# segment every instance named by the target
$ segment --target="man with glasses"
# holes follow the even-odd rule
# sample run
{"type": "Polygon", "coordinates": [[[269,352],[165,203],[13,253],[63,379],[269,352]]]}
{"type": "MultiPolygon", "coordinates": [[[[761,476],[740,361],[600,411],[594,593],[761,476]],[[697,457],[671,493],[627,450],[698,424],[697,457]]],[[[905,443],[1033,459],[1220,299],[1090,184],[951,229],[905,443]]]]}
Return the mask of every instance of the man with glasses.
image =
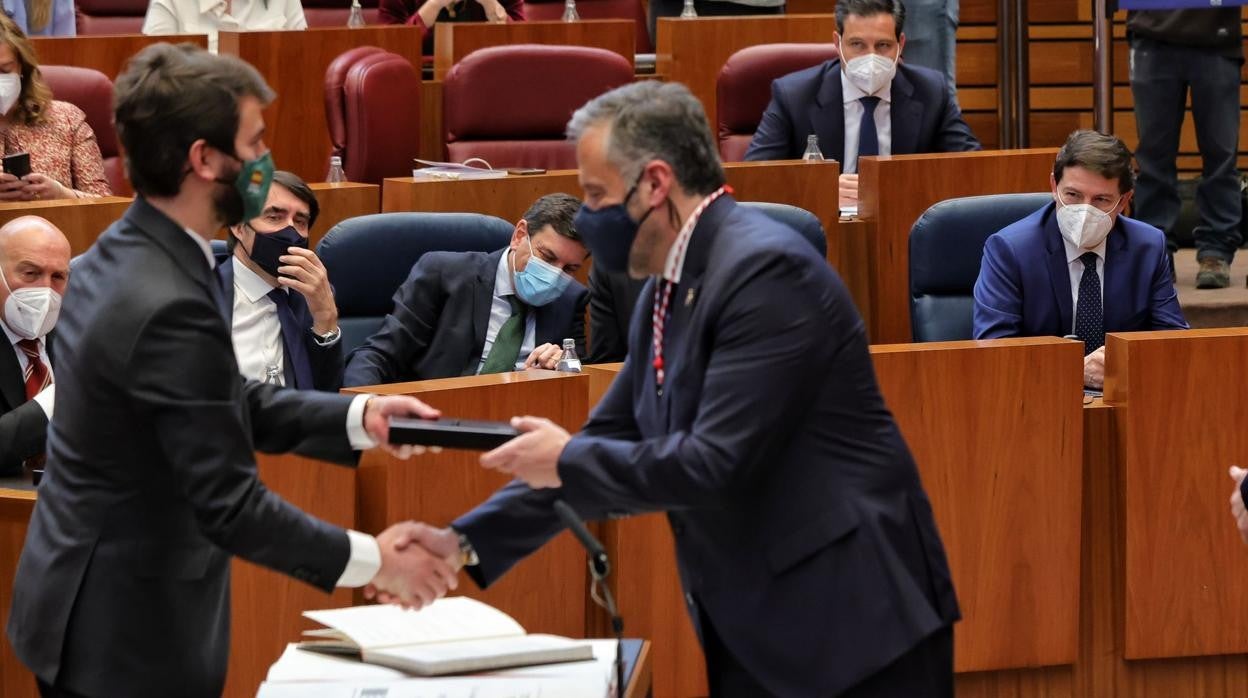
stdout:
{"type": "Polygon", "coordinates": [[[974,289],[974,338],[979,339],[1024,336],[1075,336],[1085,343],[1085,386],[1100,389],[1104,376],[1104,336],[1108,332],[1172,329],[1187,329],[1173,284],[1163,233],[1157,228],[1122,215],[1133,195],[1131,153],[1118,138],[1088,130],[1074,131],[1058,154],[1050,181],[1054,202],[987,238],[980,273],[974,289]]]}

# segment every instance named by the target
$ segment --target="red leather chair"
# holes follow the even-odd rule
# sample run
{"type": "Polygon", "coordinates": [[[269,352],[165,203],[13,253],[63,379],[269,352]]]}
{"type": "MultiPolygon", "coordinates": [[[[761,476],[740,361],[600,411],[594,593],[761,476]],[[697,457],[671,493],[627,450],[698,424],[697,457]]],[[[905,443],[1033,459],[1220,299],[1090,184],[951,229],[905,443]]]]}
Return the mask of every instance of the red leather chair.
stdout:
{"type": "Polygon", "coordinates": [[[771,84],[777,78],[840,57],[835,44],[785,44],[757,45],[737,51],[726,61],[717,79],[718,140],[721,159],[727,162],[741,161],[771,99],[771,84]]]}
{"type": "Polygon", "coordinates": [[[96,70],[67,66],[45,65],[40,67],[41,76],[52,92],[55,99],[76,105],[85,112],[87,122],[94,132],[103,158],[105,172],[114,195],[122,196],[130,195],[131,189],[126,178],[119,140],[113,124],[113,83],[107,76],[96,70]]]}
{"type": "Polygon", "coordinates": [[[100,34],[136,34],[140,33],[149,3],[148,0],[76,0],[76,32],[81,35],[100,34]]]}
{"type": "MultiPolygon", "coordinates": [[[[306,21],[309,27],[346,27],[351,4],[351,0],[301,0],[306,21]]],[[[370,25],[380,24],[378,5],[378,0],[360,0],[366,23],[370,25]]]]}
{"type": "MultiPolygon", "coordinates": [[[[578,0],[576,5],[580,19],[629,19],[635,21],[636,33],[635,52],[641,54],[654,53],[654,48],[648,32],[646,10],[640,0],[578,0]]],[[[562,19],[564,8],[564,0],[525,0],[525,14],[527,19],[533,21],[554,21],[562,19]]]]}
{"type": "Polygon", "coordinates": [[[574,46],[514,45],[479,49],[460,60],[446,76],[443,89],[447,160],[458,162],[479,156],[495,168],[530,167],[549,169],[575,169],[574,144],[565,137],[566,125],[574,111],[596,96],[633,81],[633,66],[620,55],[603,49],[574,46]]]}
{"type": "Polygon", "coordinates": [[[350,50],[338,56],[329,66],[325,75],[325,97],[326,115],[332,146],[331,154],[341,157],[348,181],[380,184],[385,177],[410,176],[419,150],[420,98],[421,76],[404,57],[376,47],[367,46],[350,50]]]}

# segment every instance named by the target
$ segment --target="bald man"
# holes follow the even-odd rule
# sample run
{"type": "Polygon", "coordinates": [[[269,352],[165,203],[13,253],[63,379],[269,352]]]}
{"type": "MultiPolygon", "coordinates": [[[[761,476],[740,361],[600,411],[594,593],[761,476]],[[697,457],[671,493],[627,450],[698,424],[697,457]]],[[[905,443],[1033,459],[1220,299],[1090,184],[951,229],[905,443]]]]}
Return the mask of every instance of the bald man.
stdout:
{"type": "Polygon", "coordinates": [[[68,282],[71,247],[64,234],[47,220],[36,216],[23,216],[0,227],[0,306],[3,310],[2,325],[10,351],[0,350],[0,458],[0,476],[22,475],[24,462],[32,468],[41,468],[48,423],[52,415],[54,394],[51,357],[52,329],[59,315],[62,295],[68,282]]]}

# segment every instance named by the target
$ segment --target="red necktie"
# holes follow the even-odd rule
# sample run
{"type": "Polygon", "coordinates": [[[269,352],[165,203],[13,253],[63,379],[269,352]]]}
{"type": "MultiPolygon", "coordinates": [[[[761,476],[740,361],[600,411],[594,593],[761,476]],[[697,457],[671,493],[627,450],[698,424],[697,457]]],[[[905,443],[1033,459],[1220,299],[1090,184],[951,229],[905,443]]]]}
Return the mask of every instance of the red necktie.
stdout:
{"type": "Polygon", "coordinates": [[[28,364],[24,373],[27,400],[31,399],[51,383],[51,376],[47,366],[43,362],[40,356],[40,349],[37,340],[23,339],[18,341],[17,345],[28,358],[28,364]]]}

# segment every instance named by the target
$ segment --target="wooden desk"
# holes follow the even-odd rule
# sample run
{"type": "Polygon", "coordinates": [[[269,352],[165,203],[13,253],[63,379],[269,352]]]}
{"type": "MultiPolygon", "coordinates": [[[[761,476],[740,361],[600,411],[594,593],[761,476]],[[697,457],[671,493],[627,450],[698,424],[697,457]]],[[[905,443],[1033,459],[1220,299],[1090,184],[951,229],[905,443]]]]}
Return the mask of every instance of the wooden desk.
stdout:
{"type": "MultiPolygon", "coordinates": [[[[231,647],[226,686],[223,695],[233,697],[252,696],[272,663],[292,637],[297,637],[305,625],[300,613],[311,608],[333,608],[352,604],[351,591],[343,589],[329,595],[280,574],[237,560],[232,563],[231,647]]],[[[353,526],[355,518],[354,470],[298,457],[258,455],[260,477],[268,487],[300,508],[340,526],[353,526]]],[[[7,625],[14,576],[36,497],[34,490],[0,489],[0,627],[7,625]]],[[[7,641],[0,642],[0,696],[14,698],[38,695],[32,675],[17,659],[7,641]]]]}
{"type": "Polygon", "coordinates": [[[520,44],[571,45],[601,48],[618,54],[633,65],[636,27],[634,21],[623,19],[587,19],[576,22],[541,21],[511,22],[500,24],[484,22],[439,22],[434,26],[435,35],[434,78],[441,81],[455,64],[473,51],[489,47],[520,44]]]}
{"type": "MultiPolygon", "coordinates": [[[[415,519],[443,526],[489,497],[510,478],[479,466],[479,453],[449,450],[400,462],[377,448],[362,455],[357,478],[359,530],[377,534],[393,522],[415,519]]],[[[572,431],[581,427],[587,413],[588,377],[550,371],[530,371],[385,385],[345,391],[414,395],[452,416],[478,419],[505,420],[520,413],[546,416],[572,431]]],[[[587,576],[585,552],[570,535],[564,534],[522,562],[484,593],[464,577],[457,593],[478,598],[510,614],[530,632],[544,632],[573,637],[585,637],[587,576]]]]}
{"type": "Polygon", "coordinates": [[[320,214],[316,223],[309,232],[309,246],[314,250],[321,239],[331,228],[346,219],[380,212],[380,197],[381,189],[380,185],[357,183],[345,183],[333,184],[318,182],[309,184],[317,199],[320,209],[320,214]]]}
{"type": "Polygon", "coordinates": [[[774,16],[724,17],[701,17],[695,20],[684,20],[677,18],[658,18],[656,30],[656,72],[665,75],[667,81],[684,83],[704,105],[713,133],[717,133],[716,96],[716,80],[724,64],[733,53],[749,46],[773,43],[830,43],[836,29],[834,15],[806,15],[790,14],[774,16]]]}
{"type": "Polygon", "coordinates": [[[30,37],[41,65],[63,65],[94,69],[103,73],[114,82],[131,57],[148,46],[158,43],[192,43],[202,48],[207,48],[207,36],[198,34],[155,36],[148,36],[140,34],[124,34],[120,35],[86,35],[71,37],[30,37]]]}
{"type": "Polygon", "coordinates": [[[946,199],[964,196],[1046,191],[1056,153],[1053,148],[1024,150],[894,156],[863,158],[860,162],[860,198],[858,217],[873,227],[869,238],[869,286],[871,329],[872,343],[897,343],[911,341],[909,302],[909,231],[916,220],[932,205],[946,199]]]}
{"type": "Polygon", "coordinates": [[[300,31],[223,32],[219,33],[219,53],[237,56],[255,66],[277,93],[277,98],[264,113],[267,126],[266,142],[272,149],[277,168],[293,171],[307,181],[322,181],[328,170],[330,143],[324,105],[324,74],[330,63],[343,52],[361,46],[375,46],[403,56],[419,69],[422,63],[420,28],[406,26],[369,26],[360,29],[336,28],[317,28],[300,31]]]}
{"type": "Polygon", "coordinates": [[[0,203],[0,226],[20,216],[31,215],[41,216],[57,226],[69,239],[72,254],[77,255],[85,252],[110,225],[121,218],[133,200],[125,197],[104,197],[93,199],[67,199],[47,201],[15,202],[0,203]]]}
{"type": "MultiPolygon", "coordinates": [[[[839,218],[837,226],[837,235],[839,242],[836,266],[868,328],[871,328],[870,271],[870,237],[873,233],[873,226],[857,217],[839,218]]],[[[834,256],[829,250],[829,260],[834,256]]]]}

